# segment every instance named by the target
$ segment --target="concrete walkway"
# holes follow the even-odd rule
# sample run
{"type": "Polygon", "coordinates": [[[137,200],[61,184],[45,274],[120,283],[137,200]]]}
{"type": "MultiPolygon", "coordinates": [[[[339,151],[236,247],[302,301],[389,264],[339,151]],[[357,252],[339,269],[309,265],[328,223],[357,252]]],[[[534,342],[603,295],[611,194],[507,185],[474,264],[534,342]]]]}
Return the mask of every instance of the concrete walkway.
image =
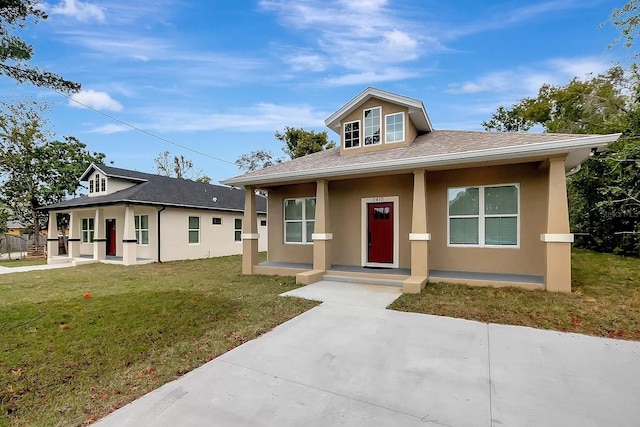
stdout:
{"type": "Polygon", "coordinates": [[[96,424],[101,427],[122,426],[422,426],[637,426],[640,417],[640,343],[598,338],[519,327],[495,325],[443,317],[391,311],[382,308],[400,294],[398,289],[369,287],[344,283],[322,282],[286,293],[329,301],[283,324],[261,337],[231,351],[115,412],[96,424]]]}
{"type": "Polygon", "coordinates": [[[34,271],[47,270],[63,268],[71,267],[74,266],[70,263],[66,263],[64,264],[51,264],[37,265],[14,267],[8,267],[0,266],[0,274],[6,274],[23,272],[34,271]]]}

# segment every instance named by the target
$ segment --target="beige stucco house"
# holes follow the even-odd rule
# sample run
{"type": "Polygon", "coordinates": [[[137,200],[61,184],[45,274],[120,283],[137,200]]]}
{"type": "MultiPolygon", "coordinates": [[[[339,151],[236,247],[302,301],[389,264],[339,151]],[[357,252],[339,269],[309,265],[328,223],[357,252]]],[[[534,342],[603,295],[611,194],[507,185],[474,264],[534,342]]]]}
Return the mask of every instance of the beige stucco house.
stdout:
{"type": "MultiPolygon", "coordinates": [[[[44,207],[49,213],[48,242],[48,263],[63,263],[108,262],[129,265],[140,263],[205,258],[242,253],[242,233],[245,190],[150,174],[103,165],[92,164],[79,179],[87,183],[88,195],[44,207]],[[68,255],[58,256],[58,234],[56,220],[56,213],[69,213],[68,255]]],[[[258,250],[267,250],[266,198],[251,193],[257,215],[252,216],[256,222],[251,228],[258,230],[263,237],[259,242],[258,250]]]]}
{"type": "Polygon", "coordinates": [[[257,208],[253,196],[245,199],[243,240],[243,273],[248,274],[294,274],[299,283],[308,284],[324,278],[356,277],[360,280],[394,280],[401,283],[405,292],[419,292],[429,280],[479,285],[510,286],[565,292],[571,291],[571,244],[565,176],[574,171],[595,151],[616,140],[620,135],[533,134],[435,130],[421,101],[369,87],[326,119],[326,125],[340,136],[341,146],[222,181],[228,185],[244,187],[249,195],[257,189],[268,191],[268,261],[260,264],[257,257],[259,232],[256,226],[257,208]]]}

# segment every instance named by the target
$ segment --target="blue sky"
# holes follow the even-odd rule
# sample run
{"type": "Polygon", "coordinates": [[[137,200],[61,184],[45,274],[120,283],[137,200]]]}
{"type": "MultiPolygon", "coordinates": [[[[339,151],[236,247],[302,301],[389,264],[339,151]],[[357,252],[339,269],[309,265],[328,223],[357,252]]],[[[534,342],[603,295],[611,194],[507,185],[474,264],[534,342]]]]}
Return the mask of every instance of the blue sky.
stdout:
{"type": "MultiPolygon", "coordinates": [[[[481,130],[481,124],[500,105],[510,105],[522,97],[535,95],[542,83],[566,84],[572,77],[601,72],[630,56],[623,48],[606,49],[618,32],[608,24],[611,12],[625,1],[579,0],[523,1],[431,0],[179,0],[116,0],[110,1],[50,0],[44,4],[50,19],[27,27],[20,35],[36,49],[31,63],[83,84],[83,90],[73,98],[117,119],[184,146],[231,163],[243,153],[266,148],[281,156],[281,143],[274,138],[274,132],[288,126],[327,131],[323,120],[369,85],[422,100],[436,129],[481,130]]],[[[132,129],[46,89],[17,84],[0,76],[0,92],[6,95],[31,96],[51,102],[50,123],[57,136],[74,135],[92,150],[103,151],[115,166],[154,173],[154,158],[164,150],[192,159],[196,166],[216,182],[241,173],[231,164],[195,153],[132,129]]],[[[329,130],[330,139],[339,140],[338,135],[329,130]]]]}

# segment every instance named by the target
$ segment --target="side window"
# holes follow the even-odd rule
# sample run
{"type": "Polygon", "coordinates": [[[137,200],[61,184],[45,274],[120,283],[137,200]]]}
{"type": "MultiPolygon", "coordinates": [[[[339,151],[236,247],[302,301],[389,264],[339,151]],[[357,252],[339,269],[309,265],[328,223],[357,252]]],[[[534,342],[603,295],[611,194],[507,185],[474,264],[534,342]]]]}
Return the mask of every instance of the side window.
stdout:
{"type": "Polygon", "coordinates": [[[188,221],[188,244],[200,244],[200,217],[196,216],[189,216],[188,221]]]}
{"type": "Polygon", "coordinates": [[[237,242],[241,241],[242,229],[242,219],[236,218],[235,220],[234,229],[235,227],[234,236],[234,240],[237,242]]]}

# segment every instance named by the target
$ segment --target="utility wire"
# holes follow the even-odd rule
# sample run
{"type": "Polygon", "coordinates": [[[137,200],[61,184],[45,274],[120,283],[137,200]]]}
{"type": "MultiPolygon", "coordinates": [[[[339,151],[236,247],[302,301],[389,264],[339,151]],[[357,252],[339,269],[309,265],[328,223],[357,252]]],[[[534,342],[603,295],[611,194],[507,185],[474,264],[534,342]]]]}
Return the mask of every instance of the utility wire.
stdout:
{"type": "Polygon", "coordinates": [[[235,166],[235,163],[223,159],[215,156],[210,155],[184,145],[180,144],[136,126],[122,120],[116,117],[98,110],[79,101],[64,93],[50,87],[51,90],[75,103],[80,105],[106,117],[125,126],[143,133],[154,138],[200,155],[206,157],[235,166]]]}

